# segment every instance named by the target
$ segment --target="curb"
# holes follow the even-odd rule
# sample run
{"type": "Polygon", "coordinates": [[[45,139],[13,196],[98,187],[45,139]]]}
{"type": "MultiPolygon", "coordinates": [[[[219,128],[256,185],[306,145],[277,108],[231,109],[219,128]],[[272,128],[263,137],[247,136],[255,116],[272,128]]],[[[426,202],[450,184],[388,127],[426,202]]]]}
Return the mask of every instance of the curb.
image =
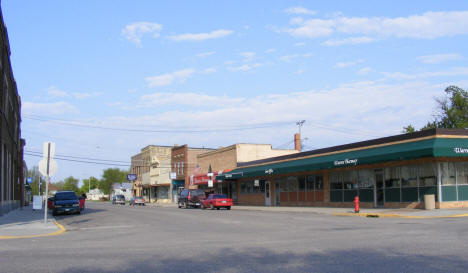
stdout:
{"type": "Polygon", "coordinates": [[[29,238],[46,237],[59,235],[67,231],[66,230],[61,224],[60,224],[55,220],[54,219],[54,223],[59,229],[59,230],[55,232],[44,234],[31,235],[17,236],[0,236],[0,240],[3,239],[25,239],[29,238]]]}
{"type": "Polygon", "coordinates": [[[468,217],[468,214],[447,215],[445,216],[413,216],[407,215],[391,214],[371,213],[333,213],[334,216],[354,216],[365,217],[386,218],[397,218],[418,219],[425,219],[446,218],[455,218],[468,217]]]}

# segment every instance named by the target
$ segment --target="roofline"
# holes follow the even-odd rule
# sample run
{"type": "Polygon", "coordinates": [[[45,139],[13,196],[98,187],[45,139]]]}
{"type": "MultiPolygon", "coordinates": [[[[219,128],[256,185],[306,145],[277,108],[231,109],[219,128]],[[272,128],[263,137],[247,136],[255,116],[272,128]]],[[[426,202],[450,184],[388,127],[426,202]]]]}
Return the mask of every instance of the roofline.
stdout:
{"type": "Polygon", "coordinates": [[[197,155],[197,157],[203,157],[211,155],[219,152],[223,152],[231,150],[236,148],[241,145],[247,145],[268,146],[270,147],[272,151],[297,151],[294,149],[274,149],[272,145],[273,144],[264,144],[244,143],[237,143],[225,147],[221,147],[217,149],[213,149],[213,151],[209,151],[205,153],[197,155]]]}
{"type": "Polygon", "coordinates": [[[254,165],[262,165],[267,163],[271,163],[279,161],[286,161],[325,154],[343,152],[352,149],[362,149],[371,146],[390,144],[394,142],[409,141],[415,141],[421,138],[436,137],[437,135],[450,136],[463,136],[468,137],[468,130],[462,129],[427,129],[429,130],[418,131],[418,132],[402,134],[386,137],[369,140],[347,144],[335,146],[297,153],[289,155],[280,156],[264,159],[246,162],[241,162],[237,163],[237,167],[248,167],[254,165]]]}

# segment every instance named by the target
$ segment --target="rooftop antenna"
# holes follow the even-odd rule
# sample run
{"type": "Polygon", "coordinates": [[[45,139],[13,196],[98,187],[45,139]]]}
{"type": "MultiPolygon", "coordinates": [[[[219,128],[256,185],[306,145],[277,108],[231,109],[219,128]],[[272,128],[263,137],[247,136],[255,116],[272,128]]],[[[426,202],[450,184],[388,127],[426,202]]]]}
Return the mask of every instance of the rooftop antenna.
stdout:
{"type": "Polygon", "coordinates": [[[305,122],[307,120],[299,120],[301,121],[297,121],[296,124],[297,126],[298,124],[299,134],[300,136],[301,134],[301,128],[305,122]]]}

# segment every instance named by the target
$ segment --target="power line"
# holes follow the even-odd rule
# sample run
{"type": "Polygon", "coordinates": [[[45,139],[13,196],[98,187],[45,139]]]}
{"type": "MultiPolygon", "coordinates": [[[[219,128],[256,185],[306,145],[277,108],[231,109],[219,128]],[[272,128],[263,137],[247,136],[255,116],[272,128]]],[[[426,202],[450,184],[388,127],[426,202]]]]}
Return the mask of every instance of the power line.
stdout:
{"type": "Polygon", "coordinates": [[[46,118],[36,116],[23,115],[23,118],[33,120],[55,123],[69,126],[73,126],[77,127],[99,129],[115,131],[133,132],[150,133],[197,133],[218,132],[237,131],[258,129],[276,127],[289,125],[293,122],[277,122],[256,124],[246,125],[241,127],[221,128],[211,129],[213,128],[202,128],[189,130],[187,129],[161,130],[162,129],[141,129],[121,128],[102,126],[93,125],[58,119],[46,118]]]}

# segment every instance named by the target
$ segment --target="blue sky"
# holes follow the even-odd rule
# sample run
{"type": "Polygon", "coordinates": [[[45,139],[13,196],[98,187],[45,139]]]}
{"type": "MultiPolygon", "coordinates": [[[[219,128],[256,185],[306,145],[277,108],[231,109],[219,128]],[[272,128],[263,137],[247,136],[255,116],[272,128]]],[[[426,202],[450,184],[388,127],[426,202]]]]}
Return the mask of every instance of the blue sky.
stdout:
{"type": "MultiPolygon", "coordinates": [[[[434,98],[443,96],[443,91],[449,84],[468,88],[467,44],[468,40],[468,1],[388,1],[377,5],[375,1],[251,1],[67,1],[6,1],[2,2],[4,19],[9,32],[12,65],[22,102],[22,135],[26,140],[28,153],[40,152],[44,141],[56,142],[56,154],[83,161],[114,160],[124,165],[144,146],[186,144],[196,147],[217,147],[240,143],[268,143],[275,147],[292,148],[293,134],[298,131],[294,121],[307,120],[302,130],[306,149],[321,148],[400,133],[404,125],[412,124],[421,128],[435,113],[434,98]]],[[[102,169],[110,166],[59,160],[59,170],[52,180],[59,180],[71,175],[78,178],[100,177],[102,169]]],[[[40,158],[26,155],[28,167],[35,166],[40,158]]]]}

